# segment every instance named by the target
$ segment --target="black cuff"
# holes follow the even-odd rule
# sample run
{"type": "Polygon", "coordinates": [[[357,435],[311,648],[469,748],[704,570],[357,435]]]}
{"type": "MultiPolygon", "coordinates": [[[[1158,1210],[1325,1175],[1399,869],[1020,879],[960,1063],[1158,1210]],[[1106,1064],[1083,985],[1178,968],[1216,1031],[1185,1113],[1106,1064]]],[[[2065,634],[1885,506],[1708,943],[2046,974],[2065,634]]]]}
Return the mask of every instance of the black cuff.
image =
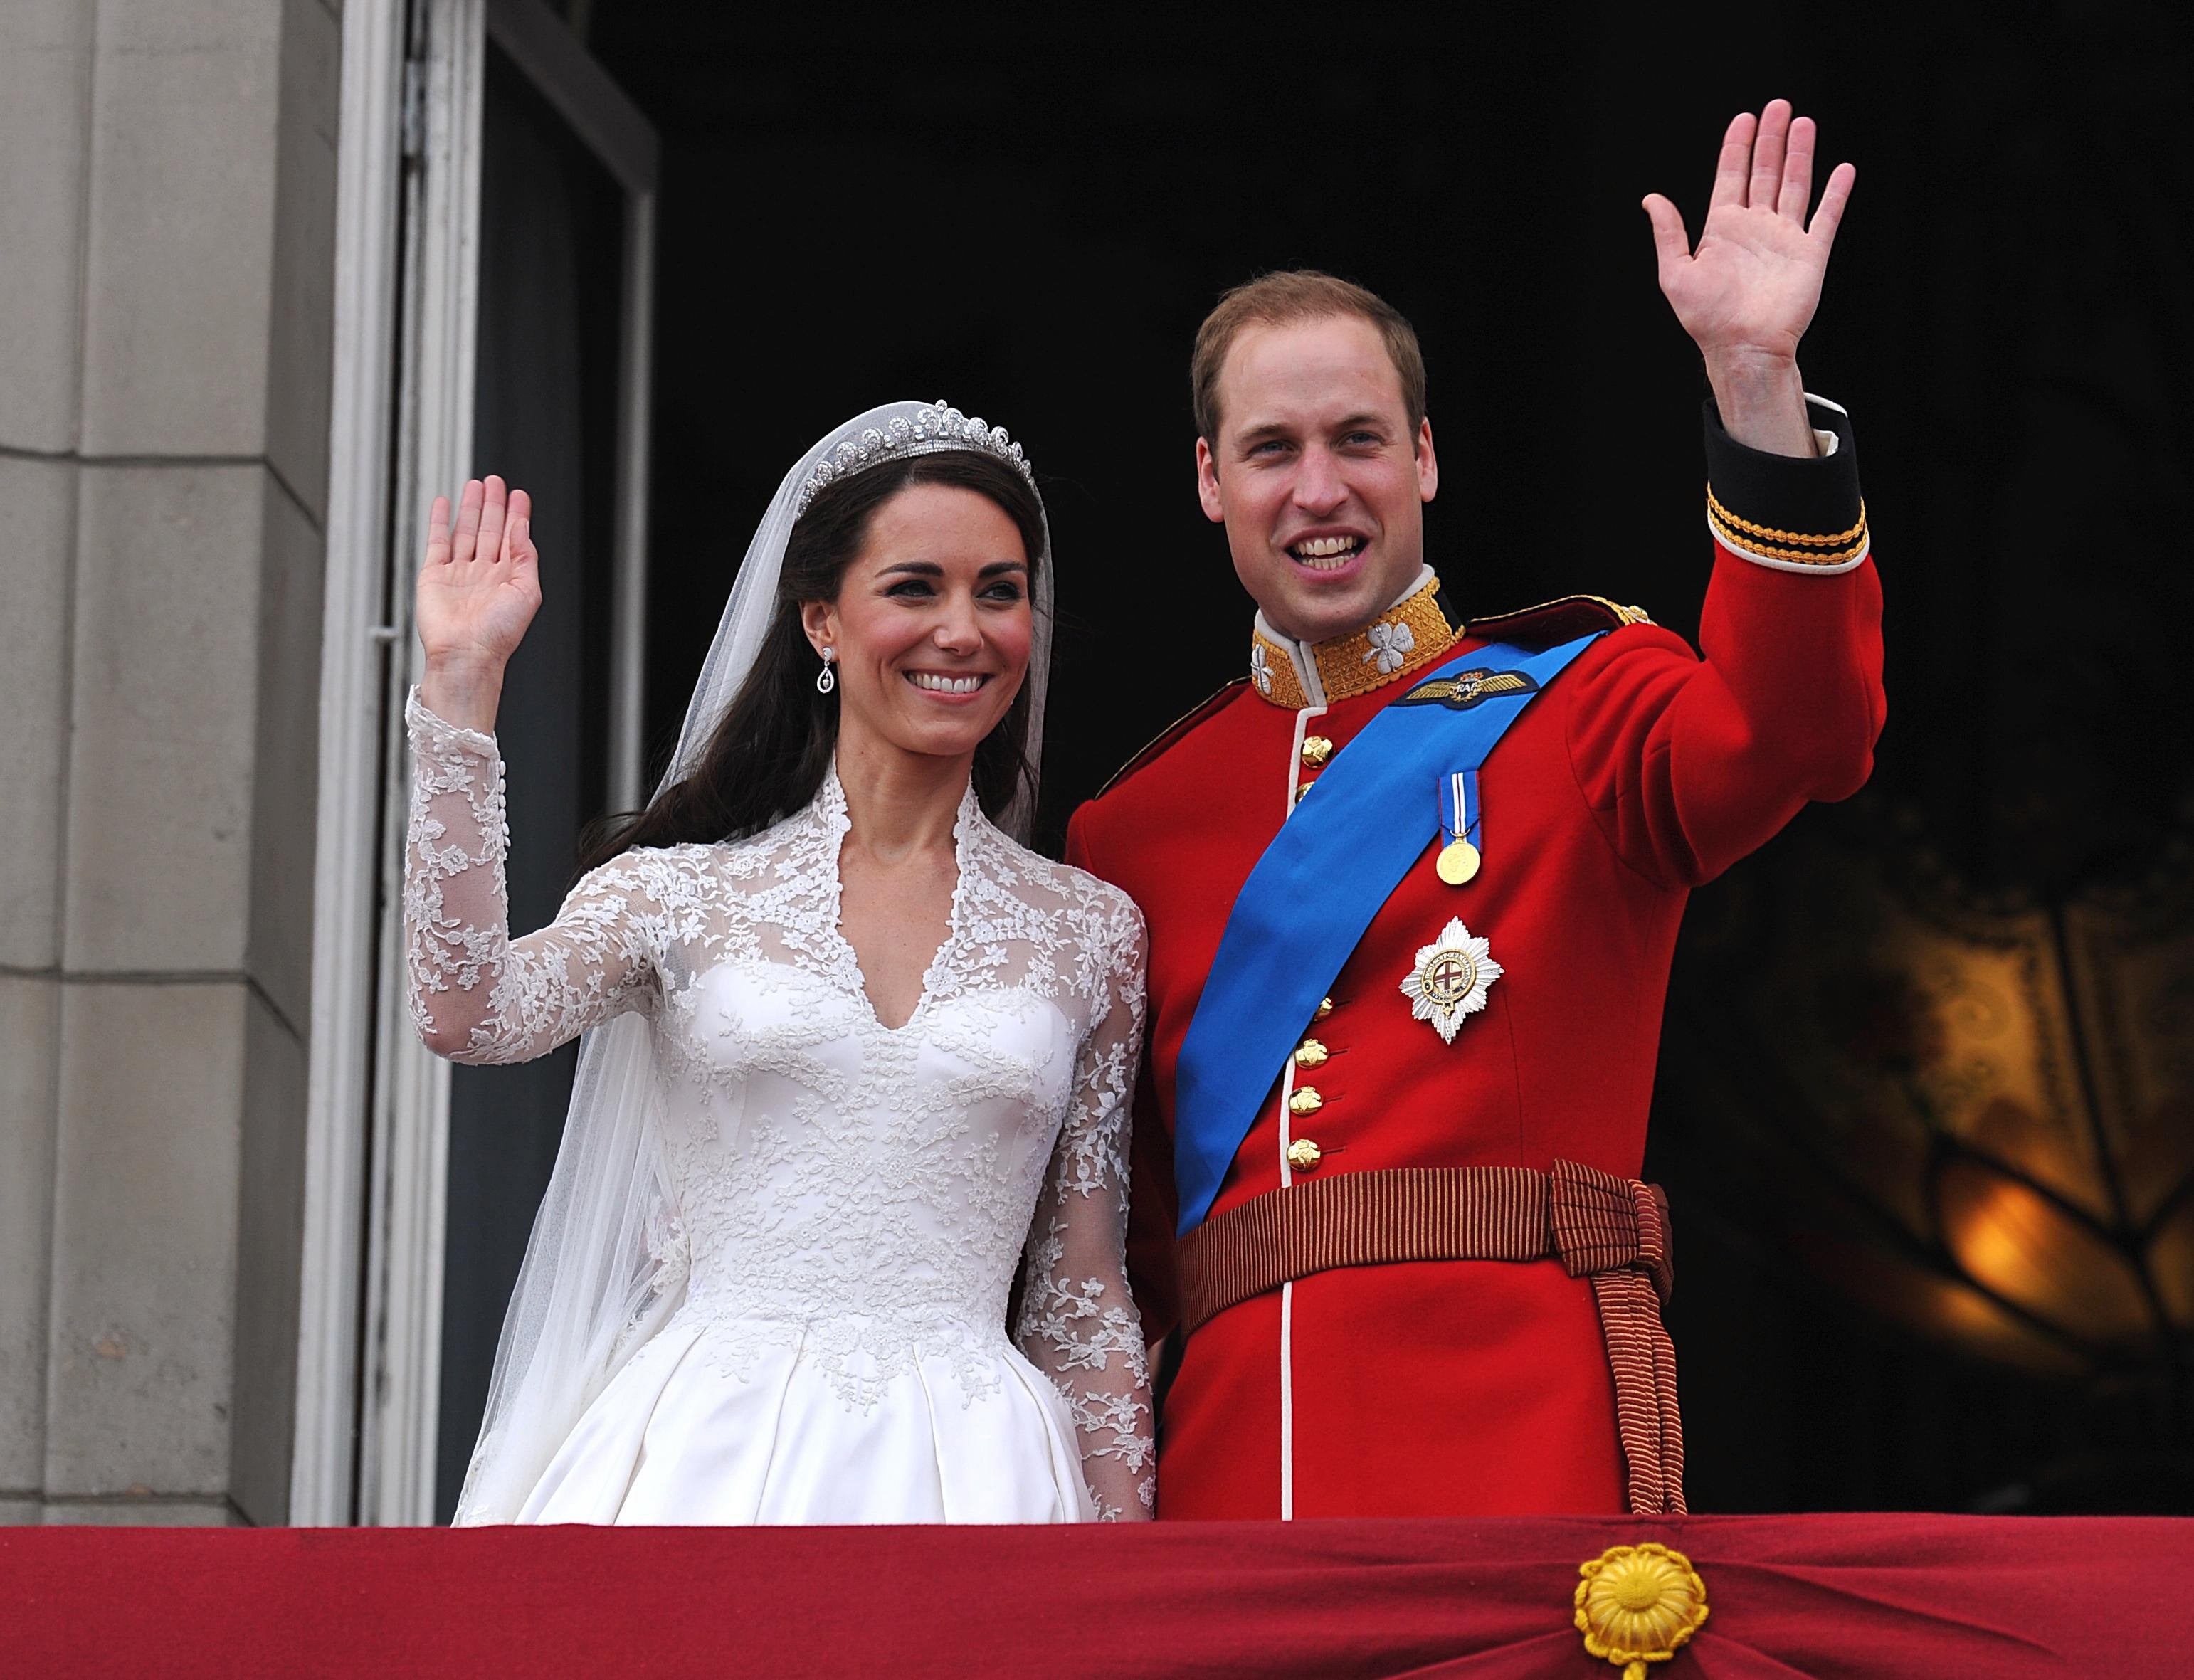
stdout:
{"type": "Polygon", "coordinates": [[[1711,400],[1703,406],[1709,473],[1708,521],[1718,542],[1745,558],[1778,569],[1811,572],[1839,572],[1854,568],[1866,557],[1869,545],[1851,419],[1841,408],[1808,397],[1808,424],[1839,439],[1834,455],[1803,459],[1759,451],[1729,437],[1711,400]]]}

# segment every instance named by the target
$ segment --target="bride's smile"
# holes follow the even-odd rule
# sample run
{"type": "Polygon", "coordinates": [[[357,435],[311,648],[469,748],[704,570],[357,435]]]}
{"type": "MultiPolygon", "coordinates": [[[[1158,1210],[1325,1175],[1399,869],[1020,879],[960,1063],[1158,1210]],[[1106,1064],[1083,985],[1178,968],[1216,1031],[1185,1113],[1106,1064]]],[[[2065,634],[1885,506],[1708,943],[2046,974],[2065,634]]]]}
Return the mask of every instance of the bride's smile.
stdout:
{"type": "Polygon", "coordinates": [[[908,671],[905,674],[918,689],[955,700],[973,697],[991,679],[991,673],[955,674],[947,672],[908,671]]]}

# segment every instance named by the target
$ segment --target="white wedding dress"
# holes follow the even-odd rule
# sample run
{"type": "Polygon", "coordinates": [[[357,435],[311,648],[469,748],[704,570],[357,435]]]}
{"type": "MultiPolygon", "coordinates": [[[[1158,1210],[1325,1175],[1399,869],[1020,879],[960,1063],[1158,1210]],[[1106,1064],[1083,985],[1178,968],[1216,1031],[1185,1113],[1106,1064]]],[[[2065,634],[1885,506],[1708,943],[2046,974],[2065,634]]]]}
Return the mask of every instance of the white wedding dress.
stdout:
{"type": "Polygon", "coordinates": [[[514,1514],[519,1522],[619,1523],[1043,1522],[1148,1514],[1152,1504],[1152,1422],[1140,1323],[1124,1279],[1125,1146],[1143,1014],[1143,924],[1132,903],[1111,886],[1021,848],[985,820],[971,789],[959,811],[951,926],[904,1027],[881,1024],[839,923],[839,851],[850,820],[835,771],[807,808],[747,841],[631,851],[585,876],[548,928],[512,942],[506,922],[503,767],[492,737],[451,726],[414,700],[407,714],[416,765],[405,892],[411,1006],[422,1034],[458,1061],[493,1064],[535,1058],[623,1011],[643,1012],[651,1029],[668,1202],[648,1243],[663,1309],[636,1346],[623,1348],[514,1514]],[[1013,1340],[1004,1322],[1019,1261],[1022,1291],[1013,1340]]]}

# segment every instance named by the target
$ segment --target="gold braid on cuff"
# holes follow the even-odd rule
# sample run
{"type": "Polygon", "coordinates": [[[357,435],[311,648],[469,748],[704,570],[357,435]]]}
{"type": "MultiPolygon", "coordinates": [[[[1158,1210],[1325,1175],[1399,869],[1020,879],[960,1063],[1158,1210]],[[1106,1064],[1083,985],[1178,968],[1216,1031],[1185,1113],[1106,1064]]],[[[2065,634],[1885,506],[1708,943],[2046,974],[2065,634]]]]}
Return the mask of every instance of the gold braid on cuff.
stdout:
{"type": "Polygon", "coordinates": [[[1743,519],[1720,502],[1709,484],[1706,495],[1709,521],[1719,541],[1737,553],[1795,565],[1828,566],[1840,565],[1859,558],[1867,549],[1869,536],[1864,502],[1857,524],[1847,530],[1833,534],[1816,535],[1777,529],[1743,519]]]}

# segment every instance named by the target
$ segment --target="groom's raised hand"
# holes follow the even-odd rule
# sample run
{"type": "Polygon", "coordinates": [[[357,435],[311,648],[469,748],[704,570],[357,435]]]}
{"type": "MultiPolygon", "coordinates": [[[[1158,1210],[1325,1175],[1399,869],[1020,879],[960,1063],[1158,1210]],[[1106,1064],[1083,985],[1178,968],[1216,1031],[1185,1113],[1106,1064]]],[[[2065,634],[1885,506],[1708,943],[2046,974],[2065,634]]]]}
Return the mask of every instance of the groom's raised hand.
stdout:
{"type": "Polygon", "coordinates": [[[1725,427],[1733,438],[1758,450],[1811,456],[1815,449],[1796,364],[1797,347],[1818,305],[1829,254],[1856,177],[1855,166],[1845,162],[1832,170],[1808,225],[1816,132],[1812,118],[1793,117],[1789,102],[1778,98],[1756,118],[1743,112],[1732,120],[1724,137],[1707,217],[1696,249],[1673,203],[1657,192],[1644,198],[1656,244],[1660,286],[1683,326],[1700,347],[1725,427]]]}

